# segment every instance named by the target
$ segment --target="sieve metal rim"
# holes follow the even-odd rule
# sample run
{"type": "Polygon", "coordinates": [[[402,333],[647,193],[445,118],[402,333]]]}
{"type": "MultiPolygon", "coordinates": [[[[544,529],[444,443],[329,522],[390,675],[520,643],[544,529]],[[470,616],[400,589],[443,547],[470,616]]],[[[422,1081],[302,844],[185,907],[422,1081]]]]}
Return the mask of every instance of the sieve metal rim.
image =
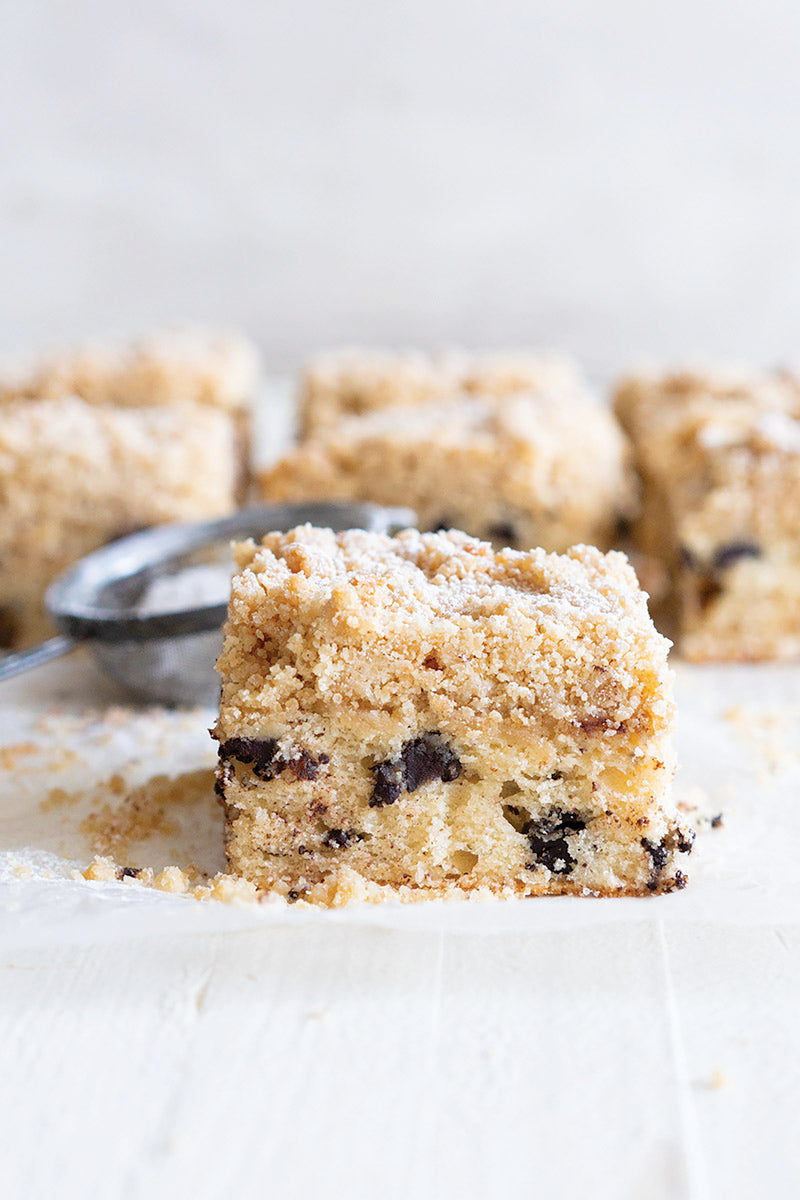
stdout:
{"type": "Polygon", "coordinates": [[[64,634],[77,640],[93,640],[109,643],[162,639],[206,632],[220,627],[226,616],[227,603],[195,605],[165,613],[142,613],[135,605],[106,606],[96,600],[102,588],[184,554],[222,541],[261,537],[271,531],[285,531],[306,523],[339,531],[353,528],[389,533],[415,525],[416,515],[406,508],[388,508],[373,504],[339,504],[327,502],[245,508],[229,516],[210,521],[159,526],[126,536],[87,555],[59,576],[46,592],[45,605],[54,624],[64,634]]]}

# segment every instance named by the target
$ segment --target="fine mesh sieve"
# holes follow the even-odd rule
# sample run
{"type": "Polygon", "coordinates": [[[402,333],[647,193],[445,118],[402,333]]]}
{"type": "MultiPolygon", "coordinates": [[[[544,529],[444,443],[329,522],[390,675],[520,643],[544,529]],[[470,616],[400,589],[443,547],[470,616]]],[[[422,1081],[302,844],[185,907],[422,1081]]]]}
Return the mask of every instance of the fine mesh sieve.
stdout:
{"type": "Polygon", "coordinates": [[[216,521],[161,526],[122,538],[86,556],[63,573],[47,590],[46,607],[59,634],[32,648],[0,657],[0,682],[71,651],[78,643],[88,644],[101,668],[141,699],[172,705],[214,704],[220,685],[213,666],[222,646],[221,628],[226,614],[232,562],[230,542],[248,538],[259,540],[270,531],[286,531],[305,523],[338,531],[354,528],[389,533],[416,524],[415,514],[407,509],[390,509],[370,504],[315,503],[250,508],[216,521]]]}

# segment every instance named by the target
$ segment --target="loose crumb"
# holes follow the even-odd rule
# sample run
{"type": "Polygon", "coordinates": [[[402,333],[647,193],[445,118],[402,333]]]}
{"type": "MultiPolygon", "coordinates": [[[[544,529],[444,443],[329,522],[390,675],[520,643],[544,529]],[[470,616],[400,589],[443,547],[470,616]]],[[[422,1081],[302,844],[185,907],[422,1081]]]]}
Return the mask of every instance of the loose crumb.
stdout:
{"type": "Polygon", "coordinates": [[[9,770],[15,770],[19,765],[20,759],[36,753],[41,749],[35,743],[29,742],[23,742],[2,747],[0,747],[0,769],[9,770]]]}
{"type": "Polygon", "coordinates": [[[155,833],[174,837],[181,831],[178,825],[169,815],[169,810],[177,805],[188,806],[204,800],[213,793],[213,775],[208,769],[200,770],[175,777],[159,775],[138,786],[130,788],[121,775],[115,775],[96,789],[99,805],[79,826],[80,832],[88,838],[91,849],[98,855],[112,855],[119,859],[127,857],[131,843],[143,841],[155,833]],[[115,806],[111,800],[122,796],[122,802],[115,806]]]}
{"type": "Polygon", "coordinates": [[[70,792],[60,787],[50,788],[45,798],[41,801],[39,806],[41,811],[45,812],[60,808],[71,806],[77,803],[81,798],[80,793],[70,792]]]}

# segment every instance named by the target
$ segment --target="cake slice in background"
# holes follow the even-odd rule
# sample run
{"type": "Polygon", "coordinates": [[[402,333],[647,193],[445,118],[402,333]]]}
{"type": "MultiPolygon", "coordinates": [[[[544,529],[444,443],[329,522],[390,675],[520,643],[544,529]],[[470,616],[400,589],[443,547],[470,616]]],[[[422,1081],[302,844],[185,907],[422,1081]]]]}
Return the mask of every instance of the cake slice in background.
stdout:
{"type": "Polygon", "coordinates": [[[518,391],[578,390],[584,385],[580,369],[567,358],[551,353],[515,350],[476,354],[456,350],[428,353],[410,351],[400,352],[370,349],[344,349],[315,357],[307,366],[302,377],[299,401],[300,437],[308,437],[330,429],[343,418],[399,406],[409,408],[427,406],[459,393],[483,393],[504,397],[518,391]]]}
{"type": "Polygon", "coordinates": [[[239,335],[187,331],[160,335],[125,347],[88,346],[5,370],[0,376],[0,645],[19,647],[49,632],[42,597],[51,580],[74,560],[107,542],[139,528],[170,521],[210,518],[231,512],[246,498],[250,476],[250,403],[259,379],[259,358],[253,346],[239,335]]]}
{"type": "Polygon", "coordinates": [[[579,541],[609,547],[618,527],[633,509],[635,491],[626,439],[610,411],[586,392],[515,393],[506,397],[472,396],[434,405],[389,409],[341,421],[329,430],[303,442],[257,478],[258,490],[268,501],[353,500],[408,506],[416,511],[421,529],[457,528],[497,544],[526,549],[536,545],[558,552],[579,541]]]}
{"type": "Polygon", "coordinates": [[[641,517],[633,533],[640,554],[662,566],[666,594],[656,613],[668,628],[674,623],[681,654],[692,660],[744,661],[800,658],[800,379],[787,373],[765,374],[721,370],[632,375],[618,384],[615,409],[632,439],[643,486],[641,517]]]}

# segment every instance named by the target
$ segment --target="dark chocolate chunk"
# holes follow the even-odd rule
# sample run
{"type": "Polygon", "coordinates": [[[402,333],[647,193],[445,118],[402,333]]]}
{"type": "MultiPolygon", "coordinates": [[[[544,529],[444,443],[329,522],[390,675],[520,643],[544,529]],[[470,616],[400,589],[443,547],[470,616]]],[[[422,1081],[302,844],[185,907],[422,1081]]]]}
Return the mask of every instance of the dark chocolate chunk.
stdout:
{"type": "Polygon", "coordinates": [[[275,738],[261,739],[245,737],[234,737],[221,744],[219,748],[219,757],[226,759],[234,759],[245,764],[252,765],[253,773],[262,780],[269,781],[286,765],[280,758],[275,762],[278,743],[275,738]]]}
{"type": "Polygon", "coordinates": [[[546,816],[527,822],[521,832],[527,837],[534,859],[526,866],[531,870],[543,865],[555,874],[570,874],[576,865],[576,860],[571,853],[567,840],[570,835],[586,829],[586,821],[576,811],[554,811],[546,816]]]}
{"type": "Polygon", "coordinates": [[[322,754],[315,758],[307,750],[297,750],[289,760],[277,754],[278,739],[261,739],[241,737],[234,737],[219,745],[219,756],[221,760],[233,759],[251,766],[254,774],[263,781],[269,781],[282,771],[289,769],[297,780],[315,780],[321,765],[329,762],[329,755],[322,754]]]}
{"type": "Polygon", "coordinates": [[[757,543],[747,540],[738,540],[717,547],[711,559],[710,564],[704,563],[698,555],[688,547],[681,547],[680,556],[681,566],[699,576],[697,583],[697,596],[700,609],[705,610],[722,594],[723,588],[720,578],[721,574],[743,558],[759,558],[762,552],[757,543]]]}
{"type": "Polygon", "coordinates": [[[370,807],[379,808],[395,803],[399,799],[404,787],[404,770],[402,760],[388,760],[374,766],[372,770],[375,776],[375,782],[369,802],[370,807]]]}
{"type": "Polygon", "coordinates": [[[711,818],[711,828],[717,829],[723,826],[723,814],[719,813],[711,818]]]}
{"type": "Polygon", "coordinates": [[[722,593],[723,589],[720,583],[712,575],[708,574],[702,577],[698,585],[698,602],[702,611],[708,608],[722,593]]]}
{"type": "Polygon", "coordinates": [[[659,843],[652,842],[645,838],[641,838],[641,844],[647,852],[651,861],[651,874],[646,886],[651,891],[656,891],[659,885],[661,875],[672,852],[690,853],[694,843],[695,835],[693,830],[683,831],[674,829],[665,835],[659,843]]]}
{"type": "Polygon", "coordinates": [[[641,844],[650,856],[651,864],[650,877],[647,882],[647,886],[650,891],[656,891],[660,878],[669,857],[669,853],[666,844],[666,838],[659,843],[652,842],[645,838],[641,838],[641,844]]]}
{"type": "Polygon", "coordinates": [[[437,779],[443,782],[450,782],[456,779],[461,771],[461,763],[457,756],[438,733],[429,733],[405,743],[401,753],[404,769],[405,786],[408,792],[412,792],[425,783],[437,779]]]}
{"type": "Polygon", "coordinates": [[[443,532],[447,531],[453,527],[453,521],[449,516],[444,515],[431,523],[433,533],[434,532],[443,532]]]}
{"type": "Polygon", "coordinates": [[[350,830],[338,829],[334,828],[329,830],[322,839],[324,845],[329,848],[334,849],[346,848],[354,842],[362,840],[363,835],[356,831],[350,830]]]}
{"type": "Polygon", "coordinates": [[[681,853],[691,853],[696,837],[694,830],[689,829],[684,832],[674,831],[666,836],[665,841],[670,849],[675,849],[681,853]]]}
{"type": "Polygon", "coordinates": [[[509,522],[499,522],[488,526],[487,530],[490,540],[502,543],[505,546],[511,546],[515,544],[517,539],[517,532],[515,526],[509,522]]]}
{"type": "Polygon", "coordinates": [[[287,894],[287,900],[290,904],[296,902],[299,898],[300,893],[294,889],[290,889],[287,894]]]}
{"type": "Polygon", "coordinates": [[[217,769],[214,789],[216,794],[220,800],[224,801],[227,787],[233,779],[234,773],[231,762],[226,760],[221,760],[217,769]]]}
{"type": "Polygon", "coordinates": [[[459,776],[462,768],[459,758],[438,732],[430,732],[404,743],[398,758],[377,764],[372,769],[375,776],[375,783],[369,803],[371,807],[383,807],[397,801],[404,790],[411,793],[424,784],[433,780],[451,782],[459,776]]]}
{"type": "Polygon", "coordinates": [[[762,552],[760,547],[757,543],[746,540],[741,540],[728,543],[717,548],[713,557],[713,566],[715,570],[723,571],[730,567],[743,558],[756,558],[761,557],[762,552]]]}
{"type": "Polygon", "coordinates": [[[118,879],[131,878],[137,878],[141,873],[141,868],[122,867],[118,873],[118,879]]]}
{"type": "Polygon", "coordinates": [[[619,515],[616,521],[614,531],[614,541],[626,540],[630,538],[633,530],[633,526],[631,518],[626,515],[619,515]]]}

